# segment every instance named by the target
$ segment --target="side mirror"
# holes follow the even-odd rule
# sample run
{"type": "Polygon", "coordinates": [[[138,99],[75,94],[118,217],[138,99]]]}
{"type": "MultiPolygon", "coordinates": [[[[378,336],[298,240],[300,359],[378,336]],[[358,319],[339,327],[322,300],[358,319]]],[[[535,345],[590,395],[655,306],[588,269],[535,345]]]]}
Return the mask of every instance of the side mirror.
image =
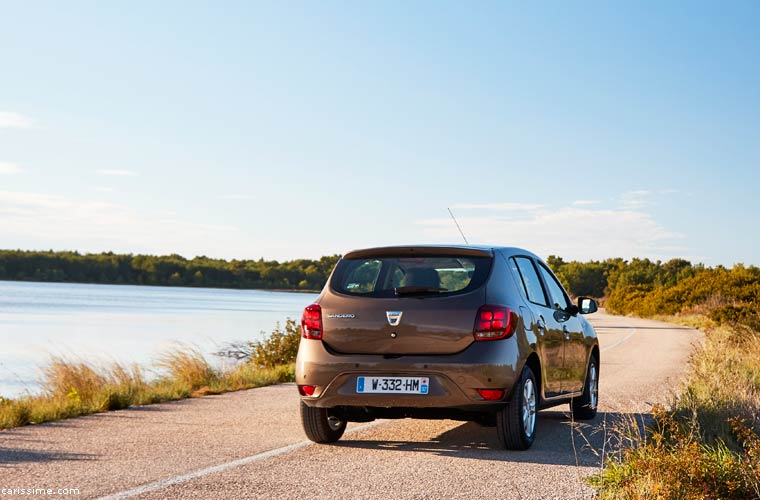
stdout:
{"type": "Polygon", "coordinates": [[[587,297],[579,297],[577,302],[577,306],[581,314],[590,314],[595,312],[599,309],[597,303],[594,299],[587,297]]]}

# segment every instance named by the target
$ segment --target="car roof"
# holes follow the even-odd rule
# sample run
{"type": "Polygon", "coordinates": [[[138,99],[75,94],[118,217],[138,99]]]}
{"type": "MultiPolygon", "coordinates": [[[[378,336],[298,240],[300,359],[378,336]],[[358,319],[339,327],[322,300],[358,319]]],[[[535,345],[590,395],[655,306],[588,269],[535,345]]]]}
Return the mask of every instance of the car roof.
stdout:
{"type": "Polygon", "coordinates": [[[426,255],[449,254],[453,251],[459,253],[464,256],[493,256],[495,251],[500,251],[507,255],[528,255],[534,257],[538,257],[533,253],[521,248],[516,247],[477,245],[401,245],[399,246],[392,246],[376,247],[352,250],[342,256],[346,259],[352,259],[376,256],[393,256],[418,255],[422,254],[426,255]]]}

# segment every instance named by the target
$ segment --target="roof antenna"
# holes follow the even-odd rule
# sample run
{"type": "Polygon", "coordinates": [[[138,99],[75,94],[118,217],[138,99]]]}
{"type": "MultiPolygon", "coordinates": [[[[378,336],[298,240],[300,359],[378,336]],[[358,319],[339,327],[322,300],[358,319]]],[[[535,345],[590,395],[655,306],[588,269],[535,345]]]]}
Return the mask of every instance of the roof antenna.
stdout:
{"type": "Polygon", "coordinates": [[[463,232],[454,215],[450,208],[446,207],[460,233],[465,242],[466,245],[469,245],[468,241],[463,232]]]}

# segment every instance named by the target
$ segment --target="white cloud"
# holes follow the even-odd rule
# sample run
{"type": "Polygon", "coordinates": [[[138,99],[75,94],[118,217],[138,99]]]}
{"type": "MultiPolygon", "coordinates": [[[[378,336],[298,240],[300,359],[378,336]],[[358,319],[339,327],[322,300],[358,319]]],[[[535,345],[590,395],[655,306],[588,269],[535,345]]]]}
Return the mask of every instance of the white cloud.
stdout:
{"type": "Polygon", "coordinates": [[[34,127],[34,119],[19,113],[4,111],[0,111],[0,128],[23,129],[28,129],[34,127]]]}
{"type": "Polygon", "coordinates": [[[648,190],[631,190],[633,191],[628,191],[622,194],[619,201],[621,207],[629,209],[634,209],[652,205],[654,202],[653,198],[656,193],[648,190]]]}
{"type": "Polygon", "coordinates": [[[109,192],[113,192],[113,188],[112,187],[102,186],[94,186],[92,189],[97,192],[107,193],[109,192]]]}
{"type": "Polygon", "coordinates": [[[628,209],[638,209],[649,206],[657,205],[660,199],[679,193],[679,190],[670,188],[661,189],[653,191],[651,190],[633,190],[625,192],[620,195],[619,202],[620,207],[628,209]]]}
{"type": "Polygon", "coordinates": [[[572,203],[575,206],[588,206],[597,205],[602,203],[601,200],[577,200],[572,203]]]}
{"type": "Polygon", "coordinates": [[[451,209],[470,210],[479,210],[502,211],[534,211],[543,208],[543,205],[539,204],[513,203],[514,202],[502,202],[498,203],[486,203],[482,204],[462,203],[454,204],[451,209]]]}
{"type": "Polygon", "coordinates": [[[130,170],[116,169],[100,169],[95,171],[97,174],[107,176],[136,176],[139,175],[135,172],[130,170]]]}
{"type": "MultiPolygon", "coordinates": [[[[642,211],[628,208],[607,209],[571,206],[536,211],[520,218],[504,214],[495,214],[480,216],[462,216],[457,219],[470,243],[477,243],[524,247],[545,257],[551,254],[560,255],[564,258],[584,260],[614,257],[644,257],[664,259],[684,255],[687,249],[676,244],[684,235],[666,229],[649,214],[642,211]]],[[[423,229],[424,235],[438,242],[458,241],[460,237],[456,228],[450,218],[440,218],[416,221],[423,229]]]]}
{"type": "Polygon", "coordinates": [[[631,190],[624,193],[624,195],[645,196],[649,196],[653,194],[653,191],[649,190],[631,190]]]}
{"type": "Polygon", "coordinates": [[[218,199],[223,200],[251,200],[255,199],[255,196],[243,194],[225,194],[227,195],[222,195],[218,196],[218,199]]]}
{"type": "Polygon", "coordinates": [[[235,226],[192,223],[167,213],[147,213],[122,205],[93,201],[80,201],[61,196],[37,193],[0,191],[0,231],[6,246],[34,249],[74,249],[87,252],[111,250],[118,252],[179,253],[190,256],[201,254],[222,255],[229,253],[229,248],[237,248],[241,246],[239,230],[235,226]]]}
{"type": "Polygon", "coordinates": [[[7,162],[0,162],[0,174],[15,174],[23,172],[23,169],[16,164],[7,162]]]}

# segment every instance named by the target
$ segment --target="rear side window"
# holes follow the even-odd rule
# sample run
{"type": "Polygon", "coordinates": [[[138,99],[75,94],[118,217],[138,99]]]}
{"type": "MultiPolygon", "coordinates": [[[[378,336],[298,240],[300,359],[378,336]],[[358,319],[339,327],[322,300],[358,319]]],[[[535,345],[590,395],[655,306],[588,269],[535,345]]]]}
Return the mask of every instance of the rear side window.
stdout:
{"type": "Polygon", "coordinates": [[[539,268],[546,283],[552,299],[553,307],[560,310],[565,310],[571,305],[563,289],[556,278],[554,276],[546,267],[541,264],[539,268]]]}
{"type": "Polygon", "coordinates": [[[516,266],[528,300],[539,305],[548,306],[542,285],[532,260],[526,257],[514,257],[512,260],[516,266]]]}
{"type": "Polygon", "coordinates": [[[386,257],[354,259],[344,259],[339,261],[331,282],[331,288],[338,293],[372,297],[392,297],[412,290],[419,294],[446,295],[469,292],[483,285],[490,271],[492,259],[488,257],[441,256],[402,257],[386,257]]]}
{"type": "Polygon", "coordinates": [[[359,262],[354,266],[349,269],[349,273],[347,277],[347,289],[355,293],[365,293],[373,291],[376,285],[382,265],[381,261],[374,259],[359,262]]]}

